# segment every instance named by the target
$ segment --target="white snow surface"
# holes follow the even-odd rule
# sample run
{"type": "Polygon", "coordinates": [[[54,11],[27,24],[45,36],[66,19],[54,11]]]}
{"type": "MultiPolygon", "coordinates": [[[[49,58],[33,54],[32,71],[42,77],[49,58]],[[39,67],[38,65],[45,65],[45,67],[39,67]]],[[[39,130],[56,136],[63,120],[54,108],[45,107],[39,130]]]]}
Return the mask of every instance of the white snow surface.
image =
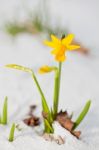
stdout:
{"type": "MultiPolygon", "coordinates": [[[[50,106],[52,105],[53,91],[53,84],[54,74],[52,73],[45,75],[39,75],[37,71],[40,66],[45,65],[57,65],[53,58],[50,54],[50,49],[43,45],[42,46],[42,41],[38,36],[34,36],[27,34],[22,34],[13,39],[7,35],[2,31],[0,31],[0,112],[2,111],[2,107],[5,96],[8,96],[8,108],[9,122],[7,126],[0,125],[0,150],[56,150],[98,150],[99,148],[99,95],[99,36],[98,38],[99,32],[98,28],[99,24],[99,4],[98,0],[82,0],[65,0],[51,0],[49,5],[51,12],[52,18],[52,22],[56,23],[54,22],[54,18],[61,18],[62,24],[67,26],[72,33],[75,33],[77,39],[90,48],[90,55],[86,56],[79,54],[76,52],[67,53],[67,61],[63,65],[62,71],[61,88],[59,109],[67,110],[71,113],[73,110],[74,114],[73,121],[75,119],[88,99],[91,99],[92,103],[91,108],[88,114],[84,120],[81,124],[78,129],[82,131],[80,141],[73,136],[67,131],[55,123],[55,134],[60,135],[65,138],[65,144],[59,145],[54,142],[48,142],[44,140],[41,136],[38,136],[37,132],[42,129],[35,128],[32,129],[23,125],[23,130],[19,132],[17,130],[15,133],[15,139],[13,143],[8,142],[8,138],[10,127],[13,122],[17,123],[21,123],[21,121],[26,115],[31,104],[37,104],[38,107],[36,111],[36,115],[40,116],[41,108],[41,100],[39,94],[33,81],[29,74],[20,71],[8,69],[4,67],[7,64],[13,63],[18,64],[29,67],[33,69],[39,81],[41,86],[44,91],[46,98],[50,106]]],[[[22,0],[21,1],[9,0],[9,4],[7,0],[0,0],[0,13],[1,23],[7,18],[13,18],[14,13],[17,7],[21,9],[23,2],[22,0]]],[[[35,5],[33,0],[27,1],[25,0],[25,7],[26,5],[30,8],[35,5]]],[[[25,16],[24,12],[20,12],[21,16],[24,20],[25,16]]]]}

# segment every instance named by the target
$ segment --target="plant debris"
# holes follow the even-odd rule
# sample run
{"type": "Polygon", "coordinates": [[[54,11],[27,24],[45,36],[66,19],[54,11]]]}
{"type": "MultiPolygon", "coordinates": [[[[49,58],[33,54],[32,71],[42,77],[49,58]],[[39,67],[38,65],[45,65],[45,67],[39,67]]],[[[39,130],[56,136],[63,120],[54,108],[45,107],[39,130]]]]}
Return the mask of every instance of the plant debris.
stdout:
{"type": "Polygon", "coordinates": [[[80,135],[81,135],[81,131],[72,131],[71,133],[79,139],[80,135]]]}
{"type": "Polygon", "coordinates": [[[65,140],[60,136],[56,136],[53,134],[44,133],[43,136],[43,138],[47,141],[52,141],[50,142],[54,141],[58,144],[61,145],[65,143],[65,140]]]}
{"type": "Polygon", "coordinates": [[[89,55],[89,49],[87,48],[77,41],[73,41],[72,44],[80,45],[79,51],[78,49],[77,51],[85,55],[89,55]]]}
{"type": "Polygon", "coordinates": [[[36,105],[31,105],[30,108],[28,115],[30,116],[23,120],[23,121],[25,124],[32,127],[40,125],[40,118],[34,115],[33,113],[36,108],[36,105]]]}
{"type": "Polygon", "coordinates": [[[32,116],[29,117],[23,120],[23,122],[27,125],[32,127],[40,125],[40,118],[32,115],[32,116]]]}
{"type": "Polygon", "coordinates": [[[56,119],[59,123],[59,124],[70,132],[70,133],[78,138],[80,137],[81,132],[79,131],[74,131],[72,130],[74,125],[74,122],[70,119],[72,118],[68,115],[67,111],[64,111],[63,113],[62,109],[57,115],[56,119]]]}
{"type": "Polygon", "coordinates": [[[16,128],[18,131],[22,131],[22,127],[21,129],[20,124],[16,124],[16,128]]]}
{"type": "Polygon", "coordinates": [[[48,117],[48,113],[47,113],[43,111],[42,110],[42,115],[44,119],[47,119],[48,117]]]}
{"type": "Polygon", "coordinates": [[[28,115],[32,116],[34,111],[35,111],[35,110],[37,106],[35,105],[31,105],[30,108],[28,115]]]}

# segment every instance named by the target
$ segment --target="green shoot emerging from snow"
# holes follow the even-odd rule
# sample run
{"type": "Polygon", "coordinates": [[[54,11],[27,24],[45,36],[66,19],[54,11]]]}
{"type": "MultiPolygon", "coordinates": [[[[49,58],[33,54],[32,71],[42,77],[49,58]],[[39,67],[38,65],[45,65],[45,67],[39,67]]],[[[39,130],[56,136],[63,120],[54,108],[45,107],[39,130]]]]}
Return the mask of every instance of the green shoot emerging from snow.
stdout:
{"type": "Polygon", "coordinates": [[[2,116],[0,116],[0,122],[1,124],[6,125],[8,120],[8,98],[6,96],[5,98],[3,107],[2,116]]]}
{"type": "Polygon", "coordinates": [[[13,142],[14,138],[14,134],[16,126],[15,127],[15,123],[13,123],[11,127],[9,136],[8,140],[11,142],[13,142]]]}
{"type": "Polygon", "coordinates": [[[82,111],[78,117],[74,124],[73,130],[75,130],[80,124],[83,120],[87,114],[89,110],[91,103],[91,101],[89,100],[84,107],[82,111]]]}

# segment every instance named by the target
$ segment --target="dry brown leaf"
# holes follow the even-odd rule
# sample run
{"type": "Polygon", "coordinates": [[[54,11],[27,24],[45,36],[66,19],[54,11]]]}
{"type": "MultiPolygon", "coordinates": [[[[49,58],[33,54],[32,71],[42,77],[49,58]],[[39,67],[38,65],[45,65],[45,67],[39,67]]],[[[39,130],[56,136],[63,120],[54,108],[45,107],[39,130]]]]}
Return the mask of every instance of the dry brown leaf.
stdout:
{"type": "Polygon", "coordinates": [[[23,120],[24,123],[29,126],[33,127],[34,126],[38,126],[40,123],[40,119],[37,117],[32,115],[32,116],[29,117],[23,120]]]}
{"type": "Polygon", "coordinates": [[[71,131],[69,132],[78,138],[80,137],[81,132],[79,131],[73,131],[72,129],[74,125],[74,123],[71,119],[67,112],[68,111],[64,111],[63,113],[62,109],[57,115],[56,119],[60,124],[60,125],[69,131],[71,131]]]}
{"type": "Polygon", "coordinates": [[[57,115],[57,118],[56,119],[61,125],[62,126],[68,130],[71,131],[73,127],[74,124],[69,117],[69,116],[67,112],[67,111],[62,112],[61,110],[57,115]]]}
{"type": "Polygon", "coordinates": [[[28,112],[29,117],[25,118],[23,121],[25,124],[32,127],[37,126],[40,124],[40,118],[35,116],[33,113],[36,108],[36,105],[31,105],[30,107],[29,114],[28,112]]]}
{"type": "Polygon", "coordinates": [[[80,135],[81,135],[81,131],[72,131],[71,133],[79,139],[80,135]]]}
{"type": "Polygon", "coordinates": [[[42,112],[42,114],[43,118],[47,119],[48,118],[48,114],[44,112],[42,112]]]}

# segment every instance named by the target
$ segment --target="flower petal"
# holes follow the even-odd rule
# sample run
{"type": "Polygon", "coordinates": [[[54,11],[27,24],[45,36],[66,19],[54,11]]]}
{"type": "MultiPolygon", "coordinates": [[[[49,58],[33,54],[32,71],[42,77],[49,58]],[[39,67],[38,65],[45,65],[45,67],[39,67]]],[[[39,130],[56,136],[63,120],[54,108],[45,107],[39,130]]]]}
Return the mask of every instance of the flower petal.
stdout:
{"type": "Polygon", "coordinates": [[[41,74],[48,73],[56,70],[58,68],[56,67],[55,67],[51,66],[53,67],[49,66],[42,66],[39,70],[38,72],[41,74]]]}
{"type": "Polygon", "coordinates": [[[75,50],[80,48],[80,46],[78,45],[68,45],[67,48],[69,50],[75,50]]]}
{"type": "Polygon", "coordinates": [[[56,54],[58,53],[59,49],[57,47],[55,50],[54,48],[51,52],[51,54],[57,55],[56,54]]]}
{"type": "Polygon", "coordinates": [[[46,40],[45,39],[44,44],[50,47],[55,48],[57,46],[53,43],[55,42],[51,42],[46,40]]]}
{"type": "Polygon", "coordinates": [[[51,35],[51,37],[52,41],[58,44],[61,43],[61,40],[56,37],[57,36],[51,35]]]}
{"type": "Polygon", "coordinates": [[[69,45],[72,41],[74,37],[74,34],[69,34],[63,39],[62,40],[62,44],[66,45],[65,46],[69,45]]]}
{"type": "Polygon", "coordinates": [[[66,60],[66,58],[65,54],[63,55],[57,55],[55,56],[55,60],[59,62],[62,62],[66,60]]]}

